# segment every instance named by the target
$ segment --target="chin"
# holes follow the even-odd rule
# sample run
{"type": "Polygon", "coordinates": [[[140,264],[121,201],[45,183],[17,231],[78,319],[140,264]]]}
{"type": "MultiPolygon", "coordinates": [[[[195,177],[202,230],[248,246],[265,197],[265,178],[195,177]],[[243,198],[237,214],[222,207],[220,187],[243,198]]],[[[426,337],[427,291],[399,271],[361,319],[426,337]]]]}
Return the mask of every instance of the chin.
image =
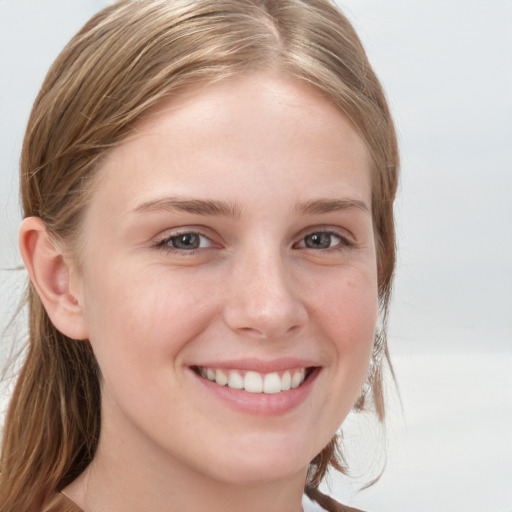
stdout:
{"type": "Polygon", "coordinates": [[[265,464],[246,464],[231,469],[225,468],[218,474],[216,474],[216,478],[236,486],[266,484],[284,481],[295,477],[302,472],[305,480],[309,464],[291,464],[290,461],[271,460],[265,460],[265,464]]]}
{"type": "Polygon", "coordinates": [[[274,442],[262,439],[258,442],[253,443],[250,449],[233,446],[229,453],[229,458],[219,459],[214,467],[214,473],[217,478],[236,485],[259,484],[281,481],[294,477],[299,473],[303,473],[305,480],[310,461],[316,456],[317,452],[311,449],[288,442],[274,442]]]}

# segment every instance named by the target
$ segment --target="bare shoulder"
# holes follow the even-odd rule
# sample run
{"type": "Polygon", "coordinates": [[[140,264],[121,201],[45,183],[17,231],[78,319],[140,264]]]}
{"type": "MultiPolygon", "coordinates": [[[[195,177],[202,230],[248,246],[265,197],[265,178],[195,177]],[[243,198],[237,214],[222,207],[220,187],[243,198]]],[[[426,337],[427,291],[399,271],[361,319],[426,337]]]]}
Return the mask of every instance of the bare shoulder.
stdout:
{"type": "Polygon", "coordinates": [[[359,509],[354,508],[343,505],[337,502],[337,501],[321,492],[316,488],[310,487],[306,487],[305,492],[308,497],[312,500],[316,502],[327,511],[332,512],[364,512],[359,509]]]}

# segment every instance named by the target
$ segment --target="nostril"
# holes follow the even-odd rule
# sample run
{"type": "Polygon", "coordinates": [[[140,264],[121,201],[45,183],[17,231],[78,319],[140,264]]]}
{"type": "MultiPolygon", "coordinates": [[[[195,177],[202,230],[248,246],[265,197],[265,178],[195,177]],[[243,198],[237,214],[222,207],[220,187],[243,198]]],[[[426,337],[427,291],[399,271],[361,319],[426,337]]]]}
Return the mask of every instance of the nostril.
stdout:
{"type": "Polygon", "coordinates": [[[237,331],[245,335],[254,337],[258,337],[264,339],[269,339],[271,338],[276,339],[280,337],[293,335],[301,329],[301,325],[293,325],[290,327],[281,329],[279,326],[268,326],[267,326],[259,328],[259,329],[251,327],[242,327],[236,328],[237,331]]]}
{"type": "Polygon", "coordinates": [[[288,329],[288,333],[290,334],[295,333],[295,332],[300,330],[301,326],[302,325],[293,325],[288,329]]]}
{"type": "Polygon", "coordinates": [[[246,335],[256,337],[264,338],[268,338],[268,336],[265,331],[254,328],[248,327],[243,327],[236,329],[240,332],[246,335]]]}

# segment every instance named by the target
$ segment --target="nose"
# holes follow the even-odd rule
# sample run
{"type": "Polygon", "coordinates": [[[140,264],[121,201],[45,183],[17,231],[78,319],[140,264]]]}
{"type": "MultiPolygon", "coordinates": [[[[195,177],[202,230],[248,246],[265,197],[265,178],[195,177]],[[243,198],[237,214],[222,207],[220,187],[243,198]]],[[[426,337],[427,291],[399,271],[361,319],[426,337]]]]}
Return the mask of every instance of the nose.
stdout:
{"type": "Polygon", "coordinates": [[[307,308],[301,299],[298,284],[294,279],[291,270],[280,255],[254,254],[246,257],[233,269],[227,286],[229,298],[224,307],[224,320],[231,329],[254,338],[269,339],[282,339],[299,330],[304,326],[308,318],[307,308]]]}

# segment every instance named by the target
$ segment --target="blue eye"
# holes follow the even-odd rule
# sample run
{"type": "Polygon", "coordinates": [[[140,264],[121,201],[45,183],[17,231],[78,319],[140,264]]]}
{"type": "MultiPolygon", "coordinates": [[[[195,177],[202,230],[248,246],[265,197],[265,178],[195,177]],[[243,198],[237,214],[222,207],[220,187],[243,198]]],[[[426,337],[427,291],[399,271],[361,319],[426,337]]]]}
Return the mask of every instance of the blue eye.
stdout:
{"type": "Polygon", "coordinates": [[[192,251],[203,248],[209,247],[212,245],[210,240],[203,235],[193,232],[186,232],[170,236],[161,241],[158,245],[166,248],[179,250],[180,251],[192,251]]]}
{"type": "Polygon", "coordinates": [[[307,235],[299,242],[298,247],[302,247],[312,249],[318,249],[323,250],[330,249],[342,246],[350,246],[351,242],[344,237],[333,232],[325,231],[321,231],[317,232],[314,232],[307,235]]]}

